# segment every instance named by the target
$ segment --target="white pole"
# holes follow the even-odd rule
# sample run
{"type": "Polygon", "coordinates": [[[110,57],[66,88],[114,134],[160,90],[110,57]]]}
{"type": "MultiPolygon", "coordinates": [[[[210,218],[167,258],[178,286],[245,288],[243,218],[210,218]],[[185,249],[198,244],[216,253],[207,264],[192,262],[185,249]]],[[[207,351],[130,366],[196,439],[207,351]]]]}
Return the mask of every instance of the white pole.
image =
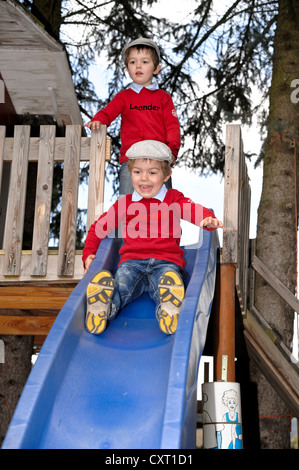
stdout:
{"type": "Polygon", "coordinates": [[[241,405],[240,384],[233,382],[226,382],[220,381],[218,382],[203,383],[202,388],[202,392],[203,412],[202,416],[203,422],[203,449],[242,449],[242,426],[241,405]]]}

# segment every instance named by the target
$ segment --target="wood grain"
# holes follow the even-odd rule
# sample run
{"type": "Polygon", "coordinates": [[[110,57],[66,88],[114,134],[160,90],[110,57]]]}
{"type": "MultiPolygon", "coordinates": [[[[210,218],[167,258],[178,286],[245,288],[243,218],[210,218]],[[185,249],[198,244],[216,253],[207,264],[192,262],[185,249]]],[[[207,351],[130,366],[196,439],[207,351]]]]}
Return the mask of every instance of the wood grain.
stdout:
{"type": "Polygon", "coordinates": [[[45,276],[47,272],[49,234],[53,180],[55,141],[55,126],[40,126],[40,144],[38,165],[35,212],[32,251],[31,276],[45,276]]]}
{"type": "Polygon", "coordinates": [[[12,163],[9,194],[8,200],[6,221],[4,239],[5,259],[4,268],[4,275],[9,276],[14,276],[20,274],[21,257],[23,234],[24,219],[26,192],[30,132],[30,126],[15,126],[15,131],[12,163]]]}

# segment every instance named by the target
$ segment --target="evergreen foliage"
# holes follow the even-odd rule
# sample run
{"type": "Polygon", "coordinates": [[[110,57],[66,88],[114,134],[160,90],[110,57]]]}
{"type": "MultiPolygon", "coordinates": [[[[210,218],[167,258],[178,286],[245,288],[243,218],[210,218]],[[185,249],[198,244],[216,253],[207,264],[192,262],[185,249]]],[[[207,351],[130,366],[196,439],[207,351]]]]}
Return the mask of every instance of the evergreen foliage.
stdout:
{"type": "MultiPolygon", "coordinates": [[[[48,17],[57,23],[49,27],[49,20],[45,21],[45,14],[40,13],[40,20],[50,32],[60,30],[60,40],[64,43],[70,59],[78,101],[83,114],[88,120],[110,100],[126,83],[125,69],[121,56],[122,47],[131,40],[141,36],[152,38],[160,46],[162,54],[162,69],[158,77],[160,87],[172,95],[180,119],[184,149],[179,158],[179,164],[198,169],[203,173],[223,171],[224,150],[221,138],[223,124],[237,119],[249,125],[253,115],[260,111],[261,126],[265,121],[264,104],[270,85],[272,63],[274,28],[277,17],[278,1],[256,0],[238,0],[229,2],[206,0],[195,1],[193,11],[187,11],[184,21],[177,22],[152,14],[152,8],[160,4],[157,0],[84,1],[79,0],[61,1],[61,12],[60,19],[54,4],[60,3],[49,0],[24,0],[24,5],[38,17],[38,12],[47,11],[48,17]],[[99,57],[106,59],[109,82],[107,96],[103,99],[98,98],[89,74],[91,66],[99,57]],[[262,93],[258,103],[252,98],[255,91],[262,93]]],[[[110,169],[116,176],[118,170],[119,120],[110,126],[109,131],[112,138],[114,153],[110,169]]]]}

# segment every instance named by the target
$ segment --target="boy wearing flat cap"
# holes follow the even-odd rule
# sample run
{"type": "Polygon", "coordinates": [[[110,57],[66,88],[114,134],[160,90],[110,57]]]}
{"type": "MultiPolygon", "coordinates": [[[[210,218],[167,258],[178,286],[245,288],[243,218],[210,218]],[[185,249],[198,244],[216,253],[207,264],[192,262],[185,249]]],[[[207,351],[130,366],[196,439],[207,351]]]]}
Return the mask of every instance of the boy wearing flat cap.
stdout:
{"type": "Polygon", "coordinates": [[[89,269],[101,241],[121,224],[124,243],[120,250],[120,262],[114,278],[110,272],[104,270],[95,275],[87,289],[87,307],[85,324],[88,331],[98,335],[105,330],[108,322],[117,316],[121,309],[138,297],[147,289],[155,305],[155,313],[161,330],[167,334],[172,334],[176,331],[178,319],[184,295],[184,287],[182,276],[185,263],[183,249],[179,246],[181,234],[180,220],[183,219],[208,230],[224,228],[222,224],[209,209],[195,203],[175,189],[167,189],[165,185],[171,174],[172,152],[168,146],[158,141],[149,140],[135,143],[127,152],[134,191],[118,200],[90,227],[83,251],[83,260],[85,272],[89,269]]]}
{"type": "Polygon", "coordinates": [[[119,162],[121,165],[119,177],[120,182],[119,191],[120,195],[130,194],[133,190],[130,173],[127,168],[128,157],[126,155],[127,150],[136,142],[144,140],[155,140],[165,143],[172,151],[172,165],[175,161],[180,147],[180,126],[174,105],[170,95],[159,88],[158,84],[154,79],[161,69],[159,48],[155,42],[149,39],[140,37],[126,45],[122,51],[122,56],[126,66],[126,70],[133,81],[128,88],[118,93],[106,107],[98,112],[86,126],[93,130],[99,129],[101,124],[109,126],[120,114],[121,118],[121,145],[119,162]]]}

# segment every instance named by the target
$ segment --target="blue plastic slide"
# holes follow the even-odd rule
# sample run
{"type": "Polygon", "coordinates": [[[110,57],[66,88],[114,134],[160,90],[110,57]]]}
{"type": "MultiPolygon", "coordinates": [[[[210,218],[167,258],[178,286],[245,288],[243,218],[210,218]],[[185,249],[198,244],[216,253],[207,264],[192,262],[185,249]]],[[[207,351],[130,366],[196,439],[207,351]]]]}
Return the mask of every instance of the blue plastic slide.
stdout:
{"type": "Polygon", "coordinates": [[[185,247],[186,266],[185,277],[187,288],[176,334],[169,336],[160,331],[154,312],[154,306],[147,293],[126,307],[101,335],[92,335],[85,330],[84,323],[87,285],[96,272],[105,267],[113,273],[118,263],[118,250],[115,240],[107,238],[101,243],[95,260],[90,269],[71,294],[58,316],[44,344],[23,391],[3,444],[2,449],[162,449],[195,448],[196,424],[197,372],[205,341],[215,285],[218,239],[216,232],[201,231],[201,247],[185,247]]]}

